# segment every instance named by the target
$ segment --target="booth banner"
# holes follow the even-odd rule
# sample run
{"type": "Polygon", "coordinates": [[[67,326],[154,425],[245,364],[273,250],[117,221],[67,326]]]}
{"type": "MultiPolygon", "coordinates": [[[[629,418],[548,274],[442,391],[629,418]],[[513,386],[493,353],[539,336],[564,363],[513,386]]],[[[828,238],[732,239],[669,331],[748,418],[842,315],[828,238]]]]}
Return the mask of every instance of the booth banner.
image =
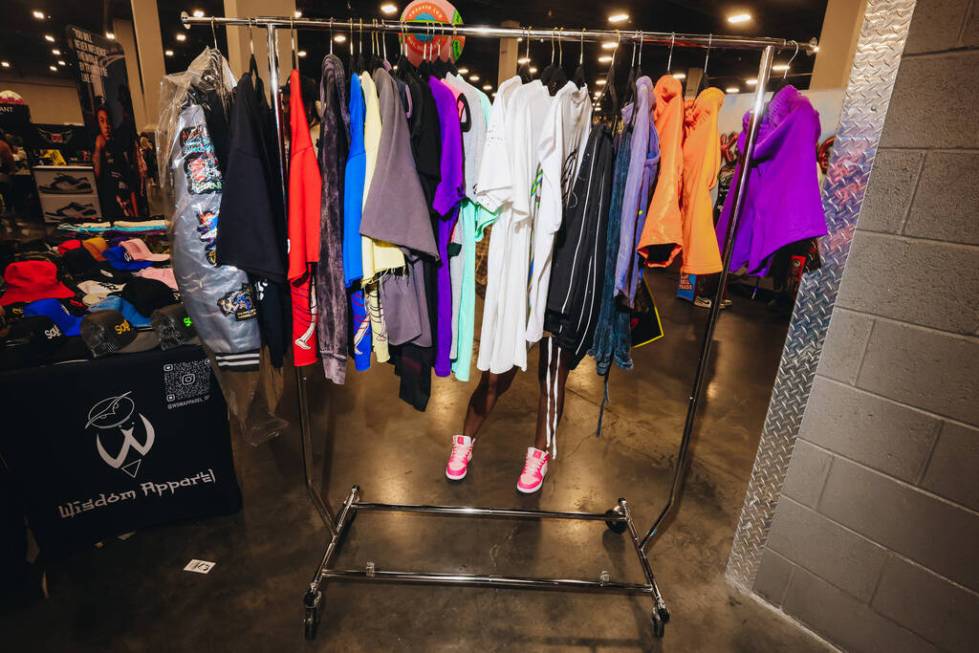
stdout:
{"type": "Polygon", "coordinates": [[[124,51],[120,44],[101,35],[70,25],[66,30],[68,49],[74,60],[82,112],[91,143],[92,161],[96,174],[100,204],[105,218],[146,216],[148,212],[145,184],[146,170],[139,148],[132,100],[129,88],[124,51]]]}
{"type": "Polygon", "coordinates": [[[85,362],[69,363],[0,375],[0,403],[3,407],[4,425],[0,432],[0,452],[31,527],[45,556],[82,549],[109,537],[176,520],[236,512],[242,501],[233,467],[226,405],[207,357],[200,347],[182,347],[170,350],[121,355],[85,362]]]}

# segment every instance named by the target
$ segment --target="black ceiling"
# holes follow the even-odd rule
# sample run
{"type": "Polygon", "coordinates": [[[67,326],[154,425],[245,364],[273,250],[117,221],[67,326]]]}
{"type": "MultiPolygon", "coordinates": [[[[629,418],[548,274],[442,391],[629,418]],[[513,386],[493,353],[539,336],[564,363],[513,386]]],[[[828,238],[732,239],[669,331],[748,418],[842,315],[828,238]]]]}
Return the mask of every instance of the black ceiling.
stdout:
{"type": "MultiPolygon", "coordinates": [[[[508,19],[537,28],[611,28],[769,36],[806,41],[819,34],[827,0],[666,0],[654,3],[647,0],[615,0],[599,4],[592,1],[524,0],[520,2],[492,0],[458,0],[455,4],[466,24],[497,25],[508,19]],[[726,15],[741,10],[751,12],[754,20],[740,28],[726,23],[726,15]],[[628,22],[610,27],[606,17],[613,12],[627,12],[631,17],[628,22]]],[[[18,76],[48,76],[69,79],[73,71],[59,65],[51,50],[64,45],[64,27],[72,23],[99,33],[111,30],[112,18],[132,18],[128,0],[83,0],[75,3],[62,0],[5,0],[0,29],[0,60],[10,62],[12,67],[0,69],[0,74],[18,76]],[[31,15],[36,9],[49,16],[39,21],[31,15]],[[44,33],[55,37],[56,43],[44,41],[44,33]]],[[[206,27],[185,30],[179,23],[180,12],[200,9],[208,15],[223,15],[224,0],[159,0],[158,4],[164,49],[174,50],[173,56],[165,58],[168,73],[182,70],[213,38],[206,27]],[[186,34],[186,41],[180,42],[175,39],[177,33],[186,34]]],[[[743,79],[755,76],[758,56],[755,52],[711,50],[709,71],[712,83],[725,87],[738,83],[744,91],[743,79]]],[[[306,17],[346,17],[381,18],[380,0],[331,2],[316,0],[297,0],[297,7],[306,17]]],[[[495,85],[498,56],[497,40],[468,38],[460,63],[495,85]]],[[[300,65],[304,74],[317,75],[319,61],[328,50],[329,38],[327,32],[303,32],[300,47],[308,52],[300,65]]],[[[654,78],[666,70],[667,48],[648,46],[643,51],[643,70],[654,78]]],[[[589,80],[604,76],[607,65],[597,61],[602,52],[597,44],[586,44],[584,58],[589,80]]],[[[672,71],[703,65],[704,51],[678,49],[673,54],[672,71]]],[[[813,59],[801,53],[793,62],[792,75],[797,86],[807,87],[813,59]]],[[[537,63],[550,61],[551,43],[534,41],[531,45],[531,58],[537,63]]],[[[564,60],[569,72],[577,62],[578,44],[564,44],[564,60]]],[[[226,49],[224,30],[217,30],[219,48],[226,49]]],[[[397,48],[393,35],[388,40],[389,54],[397,48]]],[[[786,51],[776,58],[785,62],[792,54],[786,51]]],[[[628,57],[632,52],[625,47],[618,57],[628,57]]]]}

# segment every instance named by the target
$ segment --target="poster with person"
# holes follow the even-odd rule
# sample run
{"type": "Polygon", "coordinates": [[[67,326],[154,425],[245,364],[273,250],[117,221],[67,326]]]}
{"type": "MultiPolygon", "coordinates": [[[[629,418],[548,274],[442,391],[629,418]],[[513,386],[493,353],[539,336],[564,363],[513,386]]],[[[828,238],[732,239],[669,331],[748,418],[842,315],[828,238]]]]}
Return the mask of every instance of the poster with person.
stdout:
{"type": "Polygon", "coordinates": [[[103,217],[108,219],[139,216],[146,216],[148,212],[146,193],[146,166],[140,151],[123,49],[118,43],[105,37],[74,26],[68,26],[66,30],[68,49],[74,60],[83,118],[92,140],[92,158],[103,217]]]}

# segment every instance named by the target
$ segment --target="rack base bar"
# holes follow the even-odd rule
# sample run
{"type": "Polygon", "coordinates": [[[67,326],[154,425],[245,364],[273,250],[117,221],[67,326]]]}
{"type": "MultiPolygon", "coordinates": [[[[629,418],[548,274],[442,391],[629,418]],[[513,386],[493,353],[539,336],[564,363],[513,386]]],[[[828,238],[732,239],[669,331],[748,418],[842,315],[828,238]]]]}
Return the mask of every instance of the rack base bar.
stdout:
{"type": "Polygon", "coordinates": [[[359,511],[413,512],[453,516],[513,518],[518,519],[561,519],[610,522],[626,522],[626,516],[618,513],[565,512],[515,509],[505,509],[414,504],[392,504],[358,501],[353,503],[352,508],[359,511]]]}
{"type": "Polygon", "coordinates": [[[607,591],[623,593],[653,594],[653,586],[647,585],[610,581],[606,582],[575,579],[558,579],[527,577],[513,577],[402,571],[364,570],[324,570],[324,579],[363,581],[373,581],[387,583],[437,585],[456,585],[498,587],[521,589],[562,590],[587,592],[592,591],[607,591]]]}

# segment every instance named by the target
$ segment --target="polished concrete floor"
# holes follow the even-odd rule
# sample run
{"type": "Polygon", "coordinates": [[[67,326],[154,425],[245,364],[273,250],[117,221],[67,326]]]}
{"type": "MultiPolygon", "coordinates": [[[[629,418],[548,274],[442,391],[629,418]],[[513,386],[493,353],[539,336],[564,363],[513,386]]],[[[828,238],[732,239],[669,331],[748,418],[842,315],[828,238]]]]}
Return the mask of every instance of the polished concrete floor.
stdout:
{"type": "MultiPolygon", "coordinates": [[[[325,532],[304,493],[296,431],[259,447],[235,444],[246,508],[239,515],[152,529],[59,562],[48,569],[50,599],[0,619],[5,651],[824,651],[825,645],[756,601],[729,588],[723,573],[786,329],[786,321],[760,303],[736,296],[734,307],[724,313],[716,333],[716,355],[694,444],[694,461],[676,517],[651,548],[654,569],[673,616],[663,641],[652,638],[647,597],[481,589],[335,583],[326,589],[318,640],[303,641],[301,598],[326,542],[325,532]],[[181,571],[191,557],[217,562],[207,576],[181,571]]],[[[557,460],[539,496],[519,497],[514,489],[523,454],[532,439],[537,393],[535,373],[521,374],[486,425],[468,479],[453,485],[442,476],[449,436],[458,429],[472,385],[438,378],[427,413],[419,413],[397,400],[397,381],[387,366],[355,376],[342,388],[312,383],[317,470],[334,506],[358,483],[366,500],[603,511],[624,495],[644,531],[665,501],[706,312],[671,297],[673,281],[662,275],[653,280],[667,337],[636,352],[634,372],[613,371],[603,437],[594,437],[602,386],[589,359],[571,377],[557,460]]],[[[359,514],[338,558],[339,566],[361,568],[370,560],[379,568],[596,578],[606,569],[614,579],[642,582],[642,575],[627,537],[609,532],[602,523],[482,520],[402,514],[359,514]]],[[[282,404],[291,415],[295,402],[290,392],[282,404]]]]}

